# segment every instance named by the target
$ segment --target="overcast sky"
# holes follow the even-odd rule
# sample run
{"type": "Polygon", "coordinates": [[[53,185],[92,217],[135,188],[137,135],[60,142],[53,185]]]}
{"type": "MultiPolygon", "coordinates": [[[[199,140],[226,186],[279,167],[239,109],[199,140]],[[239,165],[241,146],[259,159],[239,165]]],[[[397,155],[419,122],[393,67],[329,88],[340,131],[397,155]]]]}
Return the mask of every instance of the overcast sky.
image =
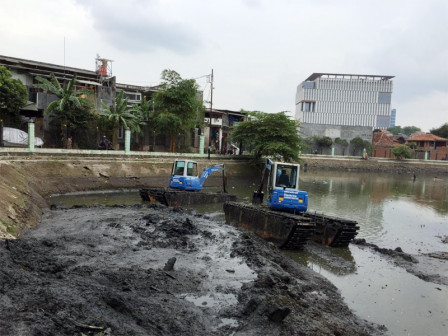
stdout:
{"type": "Polygon", "coordinates": [[[205,76],[214,71],[213,108],[237,110],[244,109],[268,112],[295,111],[295,95],[298,84],[315,72],[379,75],[395,76],[391,107],[397,109],[397,125],[405,126],[414,125],[425,131],[448,122],[448,0],[442,0],[259,0],[65,0],[1,0],[0,5],[0,54],[10,56],[86,69],[94,70],[96,55],[113,60],[113,73],[121,84],[155,85],[160,83],[160,74],[165,69],[175,70],[184,78],[195,78],[204,90],[207,101],[210,97],[210,87],[205,76]]]}

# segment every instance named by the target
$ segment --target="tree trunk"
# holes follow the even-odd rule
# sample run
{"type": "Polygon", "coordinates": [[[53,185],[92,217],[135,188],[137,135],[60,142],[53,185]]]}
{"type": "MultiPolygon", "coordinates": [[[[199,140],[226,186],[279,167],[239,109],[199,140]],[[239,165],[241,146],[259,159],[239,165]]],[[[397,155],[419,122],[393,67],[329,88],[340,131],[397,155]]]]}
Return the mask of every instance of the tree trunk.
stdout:
{"type": "Polygon", "coordinates": [[[113,130],[112,140],[112,144],[114,149],[118,149],[117,147],[118,143],[117,141],[118,131],[118,127],[114,127],[113,130]]]}
{"type": "Polygon", "coordinates": [[[170,136],[170,152],[175,152],[176,139],[175,136],[171,135],[170,136]]]}

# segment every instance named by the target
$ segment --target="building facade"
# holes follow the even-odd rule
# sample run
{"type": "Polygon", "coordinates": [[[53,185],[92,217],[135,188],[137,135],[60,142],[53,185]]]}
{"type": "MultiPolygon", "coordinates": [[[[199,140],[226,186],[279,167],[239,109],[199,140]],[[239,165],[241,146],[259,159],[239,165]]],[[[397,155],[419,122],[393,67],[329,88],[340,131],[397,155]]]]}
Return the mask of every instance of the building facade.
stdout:
{"type": "Polygon", "coordinates": [[[396,109],[392,109],[391,112],[390,127],[395,127],[396,123],[396,109]]]}
{"type": "Polygon", "coordinates": [[[347,126],[367,126],[373,128],[390,128],[391,116],[391,102],[393,86],[392,76],[362,75],[344,74],[314,73],[297,86],[295,118],[302,124],[313,124],[347,126]]]}

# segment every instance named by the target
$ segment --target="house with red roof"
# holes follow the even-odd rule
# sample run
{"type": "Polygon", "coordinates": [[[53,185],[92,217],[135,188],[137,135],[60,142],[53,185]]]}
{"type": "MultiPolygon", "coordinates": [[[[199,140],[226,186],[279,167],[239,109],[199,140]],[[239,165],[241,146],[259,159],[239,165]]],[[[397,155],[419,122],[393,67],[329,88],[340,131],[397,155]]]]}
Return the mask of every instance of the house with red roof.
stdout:
{"type": "Polygon", "coordinates": [[[373,133],[373,139],[372,143],[373,147],[372,154],[373,157],[396,158],[392,152],[393,148],[394,148],[404,143],[404,137],[396,137],[391,135],[387,130],[381,130],[373,133]]]}
{"type": "Polygon", "coordinates": [[[448,139],[437,136],[433,134],[427,133],[428,134],[419,135],[408,138],[406,140],[407,143],[415,143],[415,159],[424,159],[426,158],[432,160],[448,160],[448,139]]]}

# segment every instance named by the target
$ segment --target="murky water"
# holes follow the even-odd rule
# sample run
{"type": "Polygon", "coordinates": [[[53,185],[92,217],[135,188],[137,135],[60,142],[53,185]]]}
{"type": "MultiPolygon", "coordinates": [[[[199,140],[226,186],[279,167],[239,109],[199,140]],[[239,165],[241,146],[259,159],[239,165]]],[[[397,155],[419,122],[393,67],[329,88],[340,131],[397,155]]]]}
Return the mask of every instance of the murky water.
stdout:
{"type": "MultiPolygon", "coordinates": [[[[360,226],[358,237],[385,248],[401,247],[405,253],[415,254],[439,251],[448,251],[448,245],[442,242],[442,238],[448,234],[448,177],[436,178],[432,176],[417,176],[415,180],[410,176],[404,175],[340,172],[313,171],[301,174],[301,189],[307,191],[309,195],[310,208],[315,211],[356,220],[360,226]]],[[[334,283],[340,290],[348,305],[361,317],[370,321],[386,325],[391,335],[448,335],[448,286],[438,285],[424,281],[387,261],[381,255],[352,245],[347,250],[330,249],[331,253],[347,261],[348,267],[340,268],[329,265],[324,259],[302,252],[288,253],[292,258],[322,274],[334,283]]],[[[84,204],[133,204],[141,202],[137,191],[127,193],[121,192],[94,194],[75,194],[50,198],[50,203],[67,205],[84,204]]],[[[242,200],[249,201],[258,179],[228,179],[228,191],[237,195],[242,200]]],[[[221,204],[196,206],[196,209],[210,214],[218,219],[223,219],[221,204]]]]}

